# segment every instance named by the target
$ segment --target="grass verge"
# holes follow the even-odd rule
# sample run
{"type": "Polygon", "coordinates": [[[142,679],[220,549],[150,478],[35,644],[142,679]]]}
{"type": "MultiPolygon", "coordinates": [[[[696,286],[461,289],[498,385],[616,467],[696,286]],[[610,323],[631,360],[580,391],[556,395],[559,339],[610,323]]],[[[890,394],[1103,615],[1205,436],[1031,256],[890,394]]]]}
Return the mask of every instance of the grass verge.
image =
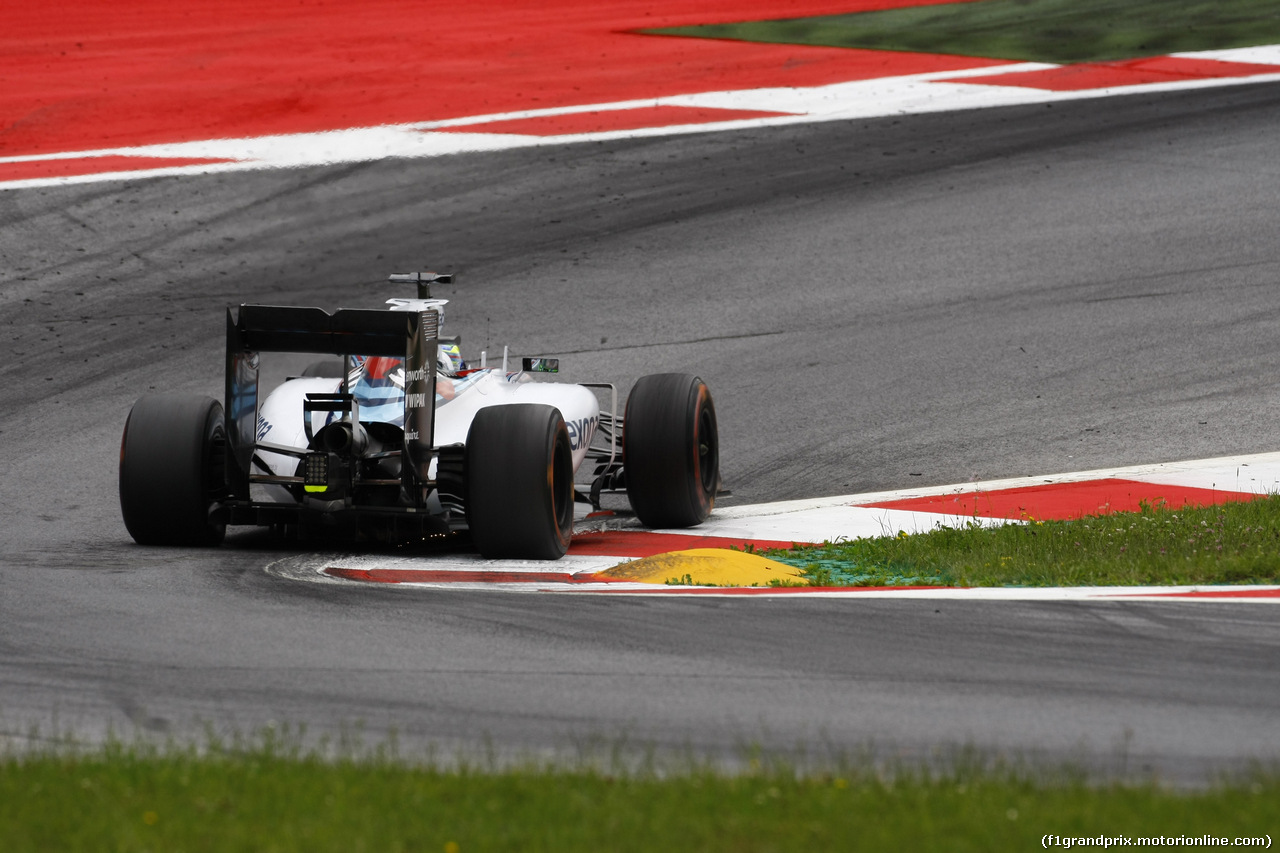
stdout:
{"type": "Polygon", "coordinates": [[[1037,521],[993,527],[942,528],[924,534],[888,536],[765,552],[764,556],[801,568],[810,586],[938,585],[968,587],[987,586],[1094,586],[1236,584],[1280,584],[1280,496],[1270,496],[1247,502],[1172,510],[1162,506],[1144,506],[1140,512],[1094,516],[1072,521],[1037,521]]]}
{"type": "Polygon", "coordinates": [[[1054,63],[1103,62],[1169,54],[1175,52],[1233,48],[1280,43],[1280,7],[1272,0],[1058,0],[984,0],[818,17],[647,30],[651,33],[749,41],[932,53],[1054,63]]]}
{"type": "Polygon", "coordinates": [[[242,751],[109,745],[89,754],[60,751],[0,758],[0,841],[6,851],[317,851],[688,850],[939,849],[955,850],[1034,849],[1047,834],[1068,838],[1107,836],[1263,837],[1280,825],[1280,772],[1264,769],[1196,791],[1174,791],[1152,783],[1093,785],[1070,773],[1032,775],[978,761],[960,761],[943,771],[891,773],[852,766],[820,774],[799,774],[786,767],[754,760],[746,772],[729,775],[696,766],[677,772],[636,771],[612,774],[593,768],[536,767],[486,771],[414,765],[383,755],[337,760],[263,744],[242,751]]]}

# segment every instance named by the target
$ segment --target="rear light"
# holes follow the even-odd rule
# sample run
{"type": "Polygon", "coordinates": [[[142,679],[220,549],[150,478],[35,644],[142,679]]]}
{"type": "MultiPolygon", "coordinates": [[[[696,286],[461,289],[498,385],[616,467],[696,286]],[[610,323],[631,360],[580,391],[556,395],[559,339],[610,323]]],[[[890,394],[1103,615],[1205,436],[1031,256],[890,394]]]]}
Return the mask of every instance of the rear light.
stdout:
{"type": "Polygon", "coordinates": [[[304,472],[304,490],[309,493],[326,491],[328,487],[329,465],[329,458],[327,453],[321,452],[315,452],[306,454],[304,472]]]}

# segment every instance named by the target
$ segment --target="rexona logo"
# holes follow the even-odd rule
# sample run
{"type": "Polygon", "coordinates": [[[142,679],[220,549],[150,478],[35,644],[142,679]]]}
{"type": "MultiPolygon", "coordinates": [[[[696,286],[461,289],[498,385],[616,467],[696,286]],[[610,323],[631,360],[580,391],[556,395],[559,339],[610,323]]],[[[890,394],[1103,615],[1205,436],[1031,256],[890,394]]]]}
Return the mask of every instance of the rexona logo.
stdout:
{"type": "Polygon", "coordinates": [[[576,451],[589,445],[597,426],[598,418],[594,417],[566,421],[566,426],[570,440],[571,448],[576,451]]]}

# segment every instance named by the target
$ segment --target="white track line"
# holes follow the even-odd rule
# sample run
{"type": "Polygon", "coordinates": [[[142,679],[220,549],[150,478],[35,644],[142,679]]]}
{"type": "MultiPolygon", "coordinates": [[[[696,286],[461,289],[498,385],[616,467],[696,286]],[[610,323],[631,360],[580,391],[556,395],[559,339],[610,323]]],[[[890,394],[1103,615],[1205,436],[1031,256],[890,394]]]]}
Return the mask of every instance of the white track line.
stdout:
{"type": "MultiPolygon", "coordinates": [[[[52,162],[111,156],[170,158],[222,158],[233,162],[0,182],[0,190],[262,169],[307,167],[400,158],[419,158],[537,146],[744,129],[793,124],[986,108],[1280,81],[1280,74],[1201,79],[1072,91],[1052,91],[1025,87],[956,82],[990,76],[1039,71],[1056,66],[1039,63],[1019,63],[999,66],[872,79],[818,86],[695,93],[657,98],[463,117],[448,120],[241,139],[224,139],[0,158],[0,164],[52,162]],[[511,133],[459,132],[455,128],[512,120],[659,106],[760,110],[784,114],[775,117],[551,136],[536,136],[511,133]]],[[[1280,45],[1239,49],[1175,54],[1179,58],[1223,61],[1245,64],[1280,65],[1280,45]]]]}

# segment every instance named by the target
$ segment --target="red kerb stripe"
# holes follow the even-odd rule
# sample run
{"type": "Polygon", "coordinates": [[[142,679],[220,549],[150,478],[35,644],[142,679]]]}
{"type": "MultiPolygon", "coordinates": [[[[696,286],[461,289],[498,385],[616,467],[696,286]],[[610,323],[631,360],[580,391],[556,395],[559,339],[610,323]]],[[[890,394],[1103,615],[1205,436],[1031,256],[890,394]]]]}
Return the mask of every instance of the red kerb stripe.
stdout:
{"type": "Polygon", "coordinates": [[[1251,598],[1280,598],[1280,589],[1260,589],[1232,590],[1228,588],[1174,592],[1120,593],[1109,597],[1127,597],[1134,596],[1172,598],[1238,599],[1251,598]]]}
{"type": "Polygon", "coordinates": [[[324,573],[334,577],[350,580],[384,583],[554,583],[572,584],[620,582],[609,578],[602,578],[588,573],[574,574],[559,572],[497,571],[481,570],[468,571],[450,570],[354,569],[332,567],[324,569],[324,573]]]}
{"type": "Polygon", "coordinates": [[[604,110],[525,118],[439,128],[438,131],[552,136],[712,123],[749,119],[784,117],[792,114],[776,112],[671,106],[654,106],[630,109],[604,110]]]}
{"type": "Polygon", "coordinates": [[[798,543],[792,541],[766,540],[680,534],[666,534],[634,530],[618,530],[579,534],[573,537],[569,550],[569,555],[590,556],[646,557],[670,552],[706,548],[735,548],[739,550],[762,550],[776,548],[789,548],[798,543]]]}
{"type": "Polygon", "coordinates": [[[1280,66],[1167,56],[1163,56],[1111,63],[1080,63],[1037,71],[952,79],[944,82],[1032,88],[1051,91],[1078,91],[1200,79],[1242,78],[1261,75],[1280,73],[1280,66]]]}
{"type": "Polygon", "coordinates": [[[1175,509],[1190,505],[1205,506],[1252,500],[1260,496],[1250,493],[1155,484],[1121,479],[1103,479],[1074,483],[1064,483],[991,491],[932,496],[875,503],[867,506],[990,518],[1037,520],[1063,520],[1141,509],[1143,503],[1175,509]]]}

